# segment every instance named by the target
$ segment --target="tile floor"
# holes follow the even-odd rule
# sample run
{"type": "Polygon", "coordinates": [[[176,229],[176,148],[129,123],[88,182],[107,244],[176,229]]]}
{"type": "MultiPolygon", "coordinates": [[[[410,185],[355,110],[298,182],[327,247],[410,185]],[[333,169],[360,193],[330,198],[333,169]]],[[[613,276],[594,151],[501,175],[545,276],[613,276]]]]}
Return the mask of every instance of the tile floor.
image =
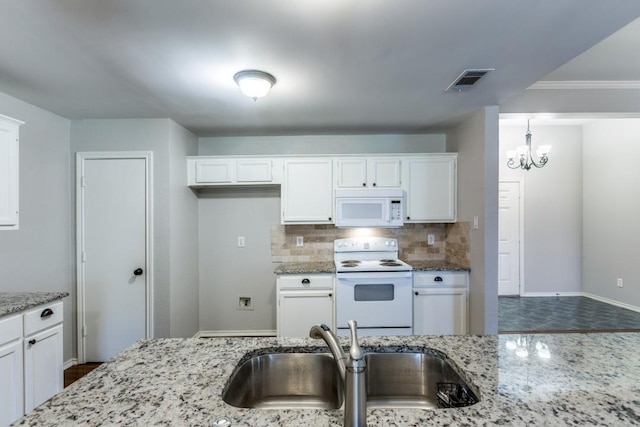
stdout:
{"type": "Polygon", "coordinates": [[[499,333],[520,332],[574,332],[578,331],[601,332],[629,331],[640,332],[640,313],[608,304],[586,297],[562,296],[558,297],[499,297],[499,333]]]}

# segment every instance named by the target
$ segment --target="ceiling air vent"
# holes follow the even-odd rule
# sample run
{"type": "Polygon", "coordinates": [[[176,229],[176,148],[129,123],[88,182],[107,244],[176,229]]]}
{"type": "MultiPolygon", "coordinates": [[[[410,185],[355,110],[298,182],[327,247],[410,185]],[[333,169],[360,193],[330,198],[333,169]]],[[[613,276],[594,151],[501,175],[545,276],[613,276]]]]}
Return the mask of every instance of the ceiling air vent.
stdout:
{"type": "Polygon", "coordinates": [[[485,75],[489,72],[495,69],[466,69],[449,85],[445,91],[454,92],[467,91],[481,79],[485,75]]]}

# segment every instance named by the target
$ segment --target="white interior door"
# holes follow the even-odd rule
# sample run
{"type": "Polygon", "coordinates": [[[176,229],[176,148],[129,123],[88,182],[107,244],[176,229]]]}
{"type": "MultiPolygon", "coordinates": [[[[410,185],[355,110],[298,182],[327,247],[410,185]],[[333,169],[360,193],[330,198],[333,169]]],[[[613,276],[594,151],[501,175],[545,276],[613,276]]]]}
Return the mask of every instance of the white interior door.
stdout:
{"type": "Polygon", "coordinates": [[[82,158],[79,153],[80,204],[79,215],[80,226],[79,231],[80,254],[79,267],[79,302],[80,336],[79,355],[80,362],[99,362],[109,359],[138,340],[146,337],[148,330],[149,288],[148,265],[149,235],[148,197],[149,185],[149,158],[82,158]]]}
{"type": "Polygon", "coordinates": [[[520,244],[522,236],[520,206],[520,182],[500,182],[499,189],[499,262],[498,295],[520,295],[521,278],[520,251],[520,244]]]}

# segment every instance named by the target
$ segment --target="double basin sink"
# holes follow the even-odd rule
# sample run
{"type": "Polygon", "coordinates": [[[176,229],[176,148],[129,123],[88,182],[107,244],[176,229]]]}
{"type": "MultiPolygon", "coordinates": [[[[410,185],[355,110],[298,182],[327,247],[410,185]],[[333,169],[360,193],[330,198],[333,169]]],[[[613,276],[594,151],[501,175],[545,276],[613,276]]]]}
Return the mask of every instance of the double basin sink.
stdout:
{"type": "MultiPolygon", "coordinates": [[[[223,400],[232,406],[244,408],[282,409],[298,408],[338,409],[343,405],[344,387],[333,356],[329,353],[311,352],[302,348],[290,348],[251,356],[237,365],[223,392],[223,400]]],[[[378,347],[375,352],[365,353],[367,406],[382,408],[413,408],[428,409],[467,406],[477,403],[477,395],[458,372],[451,361],[441,352],[429,349],[420,351],[384,352],[378,347]]]]}

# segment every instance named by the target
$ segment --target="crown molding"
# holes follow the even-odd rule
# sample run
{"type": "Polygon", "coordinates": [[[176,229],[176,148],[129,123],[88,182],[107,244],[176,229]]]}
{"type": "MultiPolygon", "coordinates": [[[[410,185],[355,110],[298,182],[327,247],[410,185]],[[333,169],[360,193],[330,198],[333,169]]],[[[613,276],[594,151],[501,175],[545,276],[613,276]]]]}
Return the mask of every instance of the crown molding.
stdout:
{"type": "Polygon", "coordinates": [[[565,90],[588,89],[600,89],[635,90],[640,89],[640,81],[631,80],[627,81],[586,81],[539,81],[528,87],[528,90],[565,90]]]}

